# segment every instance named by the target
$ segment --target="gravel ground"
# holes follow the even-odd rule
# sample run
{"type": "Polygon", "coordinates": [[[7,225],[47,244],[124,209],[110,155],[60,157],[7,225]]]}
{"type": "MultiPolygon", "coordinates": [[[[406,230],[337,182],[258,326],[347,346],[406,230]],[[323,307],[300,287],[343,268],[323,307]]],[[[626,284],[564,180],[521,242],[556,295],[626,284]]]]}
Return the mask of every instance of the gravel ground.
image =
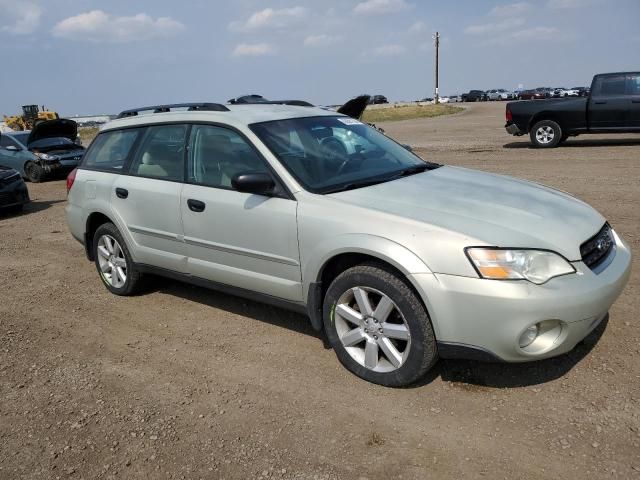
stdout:
{"type": "MultiPolygon", "coordinates": [[[[555,478],[570,479],[640,478],[640,390],[639,275],[635,270],[625,291],[610,311],[610,320],[567,356],[518,366],[442,360],[422,384],[406,389],[386,389],[361,381],[347,372],[301,315],[166,280],[157,280],[143,295],[122,299],[109,294],[65,226],[63,180],[29,186],[33,201],[23,214],[0,218],[0,479],[86,478],[365,479],[555,478]]],[[[414,145],[426,159],[518,176],[566,190],[597,207],[632,246],[640,252],[640,137],[580,137],[551,152],[529,149],[525,138],[512,138],[502,130],[504,103],[473,104],[462,114],[381,125],[396,139],[414,145]]]]}

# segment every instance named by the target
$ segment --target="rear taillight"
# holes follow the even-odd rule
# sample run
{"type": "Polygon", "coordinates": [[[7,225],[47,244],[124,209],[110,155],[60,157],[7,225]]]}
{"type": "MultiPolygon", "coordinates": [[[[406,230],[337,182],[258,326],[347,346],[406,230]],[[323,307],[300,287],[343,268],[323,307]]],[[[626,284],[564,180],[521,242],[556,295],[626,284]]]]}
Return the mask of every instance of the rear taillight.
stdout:
{"type": "Polygon", "coordinates": [[[506,109],[506,121],[509,122],[513,120],[512,113],[508,107],[506,109]]]}
{"type": "Polygon", "coordinates": [[[77,168],[74,168],[69,174],[67,177],[66,181],[67,193],[68,194],[72,187],[76,178],[77,168]]]}

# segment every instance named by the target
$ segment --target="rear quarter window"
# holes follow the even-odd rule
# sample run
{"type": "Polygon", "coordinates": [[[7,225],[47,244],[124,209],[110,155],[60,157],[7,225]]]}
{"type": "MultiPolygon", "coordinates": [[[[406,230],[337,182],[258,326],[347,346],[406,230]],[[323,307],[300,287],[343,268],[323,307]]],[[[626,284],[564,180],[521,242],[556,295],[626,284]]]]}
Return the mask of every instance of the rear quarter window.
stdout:
{"type": "Polygon", "coordinates": [[[112,130],[100,133],[96,138],[84,156],[82,166],[91,169],[118,172],[122,171],[134,145],[140,134],[142,129],[136,127],[135,129],[117,130],[112,130]]]}

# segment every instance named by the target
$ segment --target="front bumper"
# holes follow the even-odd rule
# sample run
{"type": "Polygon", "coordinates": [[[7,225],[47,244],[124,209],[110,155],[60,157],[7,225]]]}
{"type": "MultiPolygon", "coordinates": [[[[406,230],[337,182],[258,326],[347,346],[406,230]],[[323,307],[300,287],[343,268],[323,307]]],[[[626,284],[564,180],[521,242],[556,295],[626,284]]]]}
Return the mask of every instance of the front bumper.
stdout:
{"type": "Polygon", "coordinates": [[[628,280],[631,268],[631,254],[627,245],[615,234],[617,247],[610,264],[597,275],[581,262],[573,262],[578,273],[555,278],[542,285],[536,285],[526,281],[500,281],[440,274],[415,274],[410,277],[424,298],[431,317],[438,342],[451,345],[464,346],[483,352],[488,356],[510,362],[521,362],[553,357],[570,351],[592,331],[598,326],[622,291],[628,280]],[[527,350],[519,347],[519,337],[529,326],[546,321],[558,321],[560,329],[557,338],[548,341],[540,348],[527,350]]]}
{"type": "Polygon", "coordinates": [[[514,123],[508,122],[505,126],[506,131],[510,134],[516,136],[520,136],[525,134],[518,126],[518,125],[514,123]]]}

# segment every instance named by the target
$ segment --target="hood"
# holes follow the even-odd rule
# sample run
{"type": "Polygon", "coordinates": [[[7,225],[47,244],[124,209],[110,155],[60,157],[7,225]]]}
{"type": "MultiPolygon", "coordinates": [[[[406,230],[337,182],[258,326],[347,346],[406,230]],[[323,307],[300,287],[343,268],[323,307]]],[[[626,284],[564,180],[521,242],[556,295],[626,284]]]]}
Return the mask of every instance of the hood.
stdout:
{"type": "Polygon", "coordinates": [[[346,115],[355,119],[360,119],[362,116],[371,98],[369,95],[362,95],[348,101],[337,110],[337,112],[346,115]]]}
{"type": "Polygon", "coordinates": [[[27,145],[39,140],[50,138],[67,138],[73,142],[76,138],[78,129],[77,124],[75,121],[67,119],[59,119],[40,122],[35,125],[30,134],[27,143],[27,145]]]}
{"type": "Polygon", "coordinates": [[[565,193],[537,184],[513,178],[456,167],[445,166],[437,169],[385,183],[330,195],[334,199],[364,208],[398,216],[425,224],[425,232],[430,225],[458,233],[472,242],[466,246],[482,245],[523,248],[538,248],[556,251],[571,261],[581,260],[580,245],[600,230],[605,222],[604,217],[587,204],[565,193]]]}
{"type": "Polygon", "coordinates": [[[4,166],[0,165],[0,180],[11,177],[19,173],[19,172],[9,167],[4,166]]]}

